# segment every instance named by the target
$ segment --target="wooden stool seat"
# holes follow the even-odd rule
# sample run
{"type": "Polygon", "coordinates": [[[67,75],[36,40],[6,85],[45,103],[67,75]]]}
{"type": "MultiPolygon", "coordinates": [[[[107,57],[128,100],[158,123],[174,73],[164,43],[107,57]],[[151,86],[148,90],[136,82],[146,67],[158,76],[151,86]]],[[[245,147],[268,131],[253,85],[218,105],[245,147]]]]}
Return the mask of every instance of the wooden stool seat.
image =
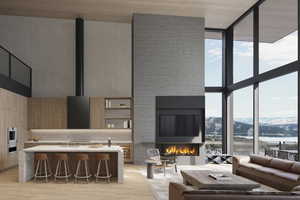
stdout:
{"type": "Polygon", "coordinates": [[[40,161],[49,159],[48,158],[48,157],[46,153],[37,153],[35,154],[35,158],[38,162],[38,159],[40,161]]]}
{"type": "Polygon", "coordinates": [[[65,179],[66,182],[68,182],[69,178],[71,175],[69,167],[69,158],[68,154],[64,153],[59,153],[54,155],[57,161],[56,169],[54,177],[55,179],[55,181],[60,178],[65,179]]]}
{"type": "Polygon", "coordinates": [[[81,161],[79,160],[84,161],[89,160],[89,158],[88,154],[80,153],[79,153],[75,155],[76,160],[81,161]]]}
{"type": "Polygon", "coordinates": [[[57,160],[65,161],[70,160],[68,158],[68,154],[64,153],[59,153],[55,154],[56,161],[57,160]]]}
{"type": "Polygon", "coordinates": [[[100,154],[96,154],[96,159],[97,161],[102,160],[110,160],[110,155],[105,153],[98,153],[100,154]]]}

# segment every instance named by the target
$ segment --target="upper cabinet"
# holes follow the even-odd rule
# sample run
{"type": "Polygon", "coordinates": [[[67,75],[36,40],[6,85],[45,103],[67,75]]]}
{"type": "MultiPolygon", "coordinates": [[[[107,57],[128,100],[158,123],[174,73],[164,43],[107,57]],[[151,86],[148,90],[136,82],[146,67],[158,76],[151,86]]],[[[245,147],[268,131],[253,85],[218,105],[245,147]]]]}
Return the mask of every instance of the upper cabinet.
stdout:
{"type": "Polygon", "coordinates": [[[28,128],[31,129],[66,129],[67,127],[67,98],[29,98],[28,103],[28,128]]]}
{"type": "MultiPolygon", "coordinates": [[[[111,98],[99,97],[89,97],[90,115],[90,129],[103,129],[107,128],[124,129],[130,129],[132,126],[132,97],[115,97],[111,98]]],[[[67,129],[68,114],[67,98],[63,97],[64,98],[29,98],[28,103],[28,129],[67,129]]]]}

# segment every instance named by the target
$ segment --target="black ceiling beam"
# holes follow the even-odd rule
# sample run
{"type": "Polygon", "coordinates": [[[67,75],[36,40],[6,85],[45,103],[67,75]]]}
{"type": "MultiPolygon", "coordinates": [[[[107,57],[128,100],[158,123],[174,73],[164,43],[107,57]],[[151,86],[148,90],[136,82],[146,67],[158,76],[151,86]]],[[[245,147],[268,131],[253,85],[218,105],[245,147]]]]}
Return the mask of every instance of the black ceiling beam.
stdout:
{"type": "Polygon", "coordinates": [[[81,18],[76,18],[75,32],[76,36],[76,42],[75,40],[76,46],[76,59],[75,57],[76,63],[76,71],[75,69],[76,77],[75,84],[76,90],[75,88],[76,96],[84,96],[84,20],[81,18]]]}

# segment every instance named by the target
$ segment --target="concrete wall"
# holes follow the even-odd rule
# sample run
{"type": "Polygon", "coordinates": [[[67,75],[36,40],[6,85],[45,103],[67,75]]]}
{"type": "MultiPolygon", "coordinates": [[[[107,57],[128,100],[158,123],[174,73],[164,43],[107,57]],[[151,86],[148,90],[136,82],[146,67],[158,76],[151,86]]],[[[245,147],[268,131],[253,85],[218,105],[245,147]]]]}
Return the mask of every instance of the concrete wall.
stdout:
{"type": "Polygon", "coordinates": [[[143,163],[145,156],[146,148],[153,146],[155,139],[155,96],[181,96],[204,95],[204,18],[198,18],[169,16],[151,15],[134,15],[134,66],[133,70],[134,80],[134,129],[135,151],[135,163],[143,163]]]}
{"type": "Polygon", "coordinates": [[[95,21],[86,21],[85,24],[85,94],[89,96],[131,96],[131,59],[132,61],[131,52],[131,24],[114,23],[110,23],[95,21]]]}
{"type": "Polygon", "coordinates": [[[75,45],[74,41],[75,37],[74,20],[53,19],[45,18],[39,18],[15,16],[0,16],[0,26],[2,27],[0,30],[0,44],[9,50],[33,68],[33,96],[39,97],[46,96],[50,96],[55,97],[73,95],[74,93],[74,63],[75,45]]]}
{"type": "MultiPolygon", "coordinates": [[[[14,16],[4,16],[0,15],[0,44],[9,50],[33,68],[33,97],[59,97],[70,96],[75,95],[75,20],[55,19],[45,18],[14,16]]],[[[131,96],[131,27],[129,24],[115,23],[108,23],[92,21],[85,21],[85,94],[92,96],[131,96]]]]}

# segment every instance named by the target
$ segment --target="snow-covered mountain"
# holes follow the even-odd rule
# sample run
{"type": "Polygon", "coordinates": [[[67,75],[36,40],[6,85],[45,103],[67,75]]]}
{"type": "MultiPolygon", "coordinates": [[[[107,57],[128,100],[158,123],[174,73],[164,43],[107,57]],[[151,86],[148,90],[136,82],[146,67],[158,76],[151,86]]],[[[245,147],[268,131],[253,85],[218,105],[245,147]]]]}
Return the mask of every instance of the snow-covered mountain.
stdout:
{"type": "MultiPolygon", "coordinates": [[[[278,125],[297,124],[297,118],[295,117],[278,117],[270,118],[264,117],[259,119],[261,124],[266,125],[278,125]]],[[[238,118],[234,120],[244,123],[252,124],[252,118],[238,118]]]]}

